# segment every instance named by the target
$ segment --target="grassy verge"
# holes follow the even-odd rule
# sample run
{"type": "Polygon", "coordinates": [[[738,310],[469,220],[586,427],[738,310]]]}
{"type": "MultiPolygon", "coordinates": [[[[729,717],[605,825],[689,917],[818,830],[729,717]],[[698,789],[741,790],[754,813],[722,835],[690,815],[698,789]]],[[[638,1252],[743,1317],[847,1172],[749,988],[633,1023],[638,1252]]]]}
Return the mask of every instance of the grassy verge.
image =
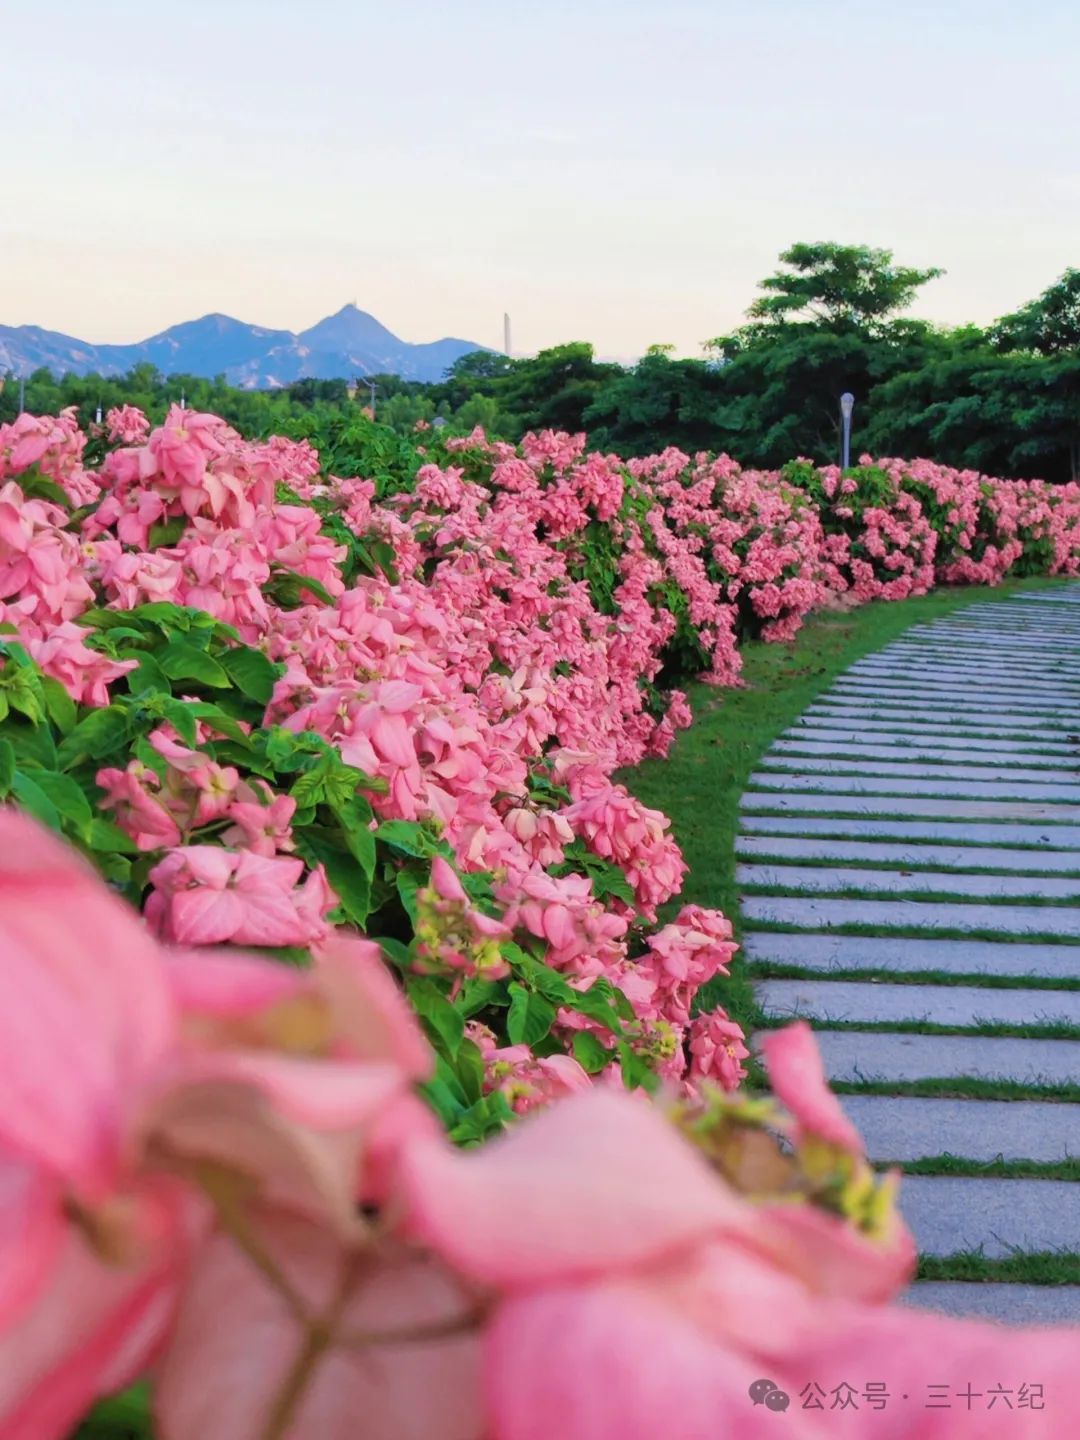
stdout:
{"type": "MultiPolygon", "coordinates": [[[[1007,599],[1023,589],[1046,588],[1061,582],[1040,582],[940,591],[904,602],[879,602],[845,613],[825,612],[812,617],[791,645],[750,644],[744,648],[743,687],[721,692],[697,683],[689,688],[696,723],[679,736],[667,760],[647,761],[621,777],[641,800],[671,816],[674,832],[691,870],[679,900],[722,909],[741,933],[734,851],[741,796],[762,754],[840,674],[859,658],[880,649],[914,625],[952,613],[978,601],[1007,599]]],[[[745,965],[737,957],[730,977],[713,983],[702,996],[705,1005],[720,1003],[745,1027],[754,1028],[761,1018],[745,965]]]]}

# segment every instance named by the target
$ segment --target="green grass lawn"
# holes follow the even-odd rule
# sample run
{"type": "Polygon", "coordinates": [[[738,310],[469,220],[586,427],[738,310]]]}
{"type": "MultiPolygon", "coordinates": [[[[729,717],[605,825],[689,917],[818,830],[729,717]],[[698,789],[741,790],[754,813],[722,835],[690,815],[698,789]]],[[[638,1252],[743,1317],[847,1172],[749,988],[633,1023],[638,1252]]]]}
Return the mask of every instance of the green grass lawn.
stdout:
{"type": "MultiPolygon", "coordinates": [[[[914,625],[940,617],[979,601],[1006,599],[1025,589],[1041,589],[1061,585],[1060,581],[1032,580],[989,587],[942,589],[924,597],[898,602],[877,602],[847,612],[823,612],[811,617],[791,645],[751,643],[743,649],[743,687],[719,690],[697,683],[688,688],[696,720],[690,729],[680,734],[667,760],[649,760],[618,777],[644,802],[667,813],[690,869],[682,894],[669,911],[689,902],[722,909],[740,934],[741,922],[736,885],[734,844],[738,826],[739,800],[761,756],[775,740],[837,676],[862,656],[880,649],[914,625]]],[[[720,1003],[749,1031],[761,1022],[745,964],[737,956],[729,978],[717,980],[702,991],[702,1009],[720,1003]]]]}

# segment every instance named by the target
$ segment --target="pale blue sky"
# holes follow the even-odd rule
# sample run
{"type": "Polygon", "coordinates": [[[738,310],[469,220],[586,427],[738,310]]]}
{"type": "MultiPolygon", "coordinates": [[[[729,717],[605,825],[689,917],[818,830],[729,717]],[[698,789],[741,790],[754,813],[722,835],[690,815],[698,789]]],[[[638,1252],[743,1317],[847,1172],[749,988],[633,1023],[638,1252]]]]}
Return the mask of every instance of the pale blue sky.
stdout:
{"type": "Polygon", "coordinates": [[[917,310],[936,321],[988,320],[1035,293],[1080,259],[1080,5],[1073,0],[912,0],[885,5],[869,0],[415,0],[180,0],[0,0],[0,117],[6,142],[0,200],[0,322],[42,324],[96,341],[130,341],[214,309],[267,325],[300,329],[353,298],[410,341],[452,334],[499,345],[503,309],[511,311],[516,352],[587,338],[604,354],[630,356],[659,341],[693,354],[701,341],[736,324],[778,251],[793,240],[834,239],[892,247],[903,262],[944,265],[950,274],[927,289],[917,310]]]}

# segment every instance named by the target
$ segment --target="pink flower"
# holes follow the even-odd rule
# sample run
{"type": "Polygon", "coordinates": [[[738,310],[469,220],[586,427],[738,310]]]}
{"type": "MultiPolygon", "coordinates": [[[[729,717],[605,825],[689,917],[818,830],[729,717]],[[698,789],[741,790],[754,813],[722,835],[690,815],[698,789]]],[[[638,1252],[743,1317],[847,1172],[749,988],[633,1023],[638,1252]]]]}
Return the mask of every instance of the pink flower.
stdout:
{"type": "Polygon", "coordinates": [[[325,915],[334,903],[320,869],[310,872],[302,887],[298,885],[305,869],[302,861],[279,857],[268,858],[249,850],[236,852],[212,845],[192,845],[172,850],[149,874],[154,889],[146,904],[147,919],[163,939],[186,945],[209,945],[227,943],[265,947],[309,946],[327,935],[325,915]]]}
{"type": "MultiPolygon", "coordinates": [[[[164,956],[144,927],[71,852],[30,820],[0,810],[0,975],[15,1002],[0,1008],[0,1084],[10,1102],[0,1115],[0,1431],[7,1440],[62,1440],[97,1395],[127,1386],[159,1353],[171,1329],[178,1295],[217,1205],[253,1205],[271,1223],[275,1205],[284,1204],[295,1221],[358,1239],[357,1194],[377,1199],[392,1173],[395,1144],[428,1126],[407,1086],[430,1072],[430,1054],[373,945],[337,943],[308,974],[238,955],[164,956]]],[[[206,1275],[217,1253],[211,1239],[198,1272],[206,1275]]]]}
{"type": "Polygon", "coordinates": [[[861,1137],[843,1112],[840,1103],[828,1087],[819,1051],[808,1022],[800,1021],[782,1029],[765,1031],[760,1042],[773,1092],[795,1118],[798,1136],[816,1136],[856,1155],[865,1153],[861,1137]]]}

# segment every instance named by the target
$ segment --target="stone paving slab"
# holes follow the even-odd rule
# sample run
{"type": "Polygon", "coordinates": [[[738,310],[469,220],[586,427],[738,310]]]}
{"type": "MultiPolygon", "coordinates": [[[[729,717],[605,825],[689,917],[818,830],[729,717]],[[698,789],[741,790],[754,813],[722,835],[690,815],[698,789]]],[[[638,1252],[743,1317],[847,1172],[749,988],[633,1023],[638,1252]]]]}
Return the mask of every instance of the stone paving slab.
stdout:
{"type": "Polygon", "coordinates": [[[1054,765],[1030,768],[1016,763],[998,766],[970,761],[947,763],[926,763],[898,758],[810,756],[771,751],[758,762],[770,773],[775,768],[801,774],[857,775],[864,778],[893,777],[933,780],[941,779],[980,780],[1010,783],[1080,783],[1080,764],[1054,765]]]}
{"type": "Polygon", "coordinates": [[[886,682],[866,681],[858,677],[838,679],[825,694],[835,696],[841,695],[858,698],[887,697],[914,699],[928,707],[945,705],[956,700],[976,701],[980,707],[1037,708],[1037,713],[1077,714],[1080,710],[1075,696],[1046,692],[1037,693],[1030,687],[1012,687],[981,685],[973,675],[967,683],[958,682],[951,685],[934,685],[915,679],[907,683],[897,680],[886,682]]]}
{"type": "MultiPolygon", "coordinates": [[[[1000,846],[1052,845],[1061,850],[1080,850],[1080,826],[1060,826],[965,822],[961,821],[905,820],[882,817],[872,819],[771,816],[747,812],[741,815],[741,829],[755,835],[827,837],[837,839],[848,839],[942,842],[948,847],[964,841],[979,854],[983,845],[1000,846]]],[[[1074,862],[1080,867],[1080,857],[1074,856],[1074,862]]]]}
{"type": "Polygon", "coordinates": [[[1067,688],[1080,680],[1080,666],[1071,654],[1055,659],[1041,654],[1035,662],[1031,654],[1017,654],[1012,660],[997,660],[991,667],[985,660],[985,646],[970,646],[964,643],[954,643],[946,647],[914,646],[890,652],[881,652],[870,662],[861,662],[857,673],[864,677],[893,670],[920,671],[925,667],[946,670],[964,666],[978,669],[983,681],[1019,682],[1024,683],[1031,679],[1047,684],[1060,683],[1067,688]]]}
{"type": "Polygon", "coordinates": [[[1080,747],[1070,738],[1080,727],[1072,726],[1043,727],[1021,718],[1011,722],[1006,718],[978,722],[957,717],[940,721],[921,712],[874,712],[872,707],[853,712],[846,707],[830,707],[826,704],[813,707],[804,712],[788,734],[842,730],[865,736],[876,744],[884,737],[941,743],[944,737],[953,737],[957,744],[980,741],[986,745],[996,742],[1017,744],[1028,748],[1080,753],[1080,747]]]}
{"type": "Polygon", "coordinates": [[[801,722],[786,731],[774,744],[773,749],[833,745],[839,752],[850,751],[853,757],[884,748],[902,758],[914,757],[915,752],[933,754],[958,752],[976,755],[985,753],[997,756],[1044,757],[1049,761],[1061,757],[1072,758],[1080,765],[1080,744],[1042,739],[1012,740],[999,737],[955,735],[947,731],[939,733],[877,733],[873,730],[838,727],[801,722]]]}
{"type": "Polygon", "coordinates": [[[1019,648],[1027,644],[1033,650],[1044,648],[1065,651],[1073,649],[1080,640],[1073,632],[1051,627],[1013,626],[1003,630],[988,622],[937,628],[932,632],[933,638],[952,637],[977,640],[984,637],[989,648],[1019,648]]]}
{"type": "Polygon", "coordinates": [[[922,665],[893,658],[890,663],[854,665],[844,672],[843,681],[871,687],[896,683],[925,685],[935,688],[967,688],[973,684],[987,691],[1038,695],[1055,694],[1068,697],[1073,704],[1080,693],[1080,683],[1067,676],[1025,675],[1019,671],[1010,673],[989,669],[975,663],[968,667],[960,665],[922,665]]]}
{"type": "Polygon", "coordinates": [[[935,703],[956,696],[1011,703],[1026,707],[1030,701],[1045,710],[1060,710],[1066,712],[1080,710],[1080,697],[1077,692],[1057,682],[1041,685],[985,679],[973,670],[966,678],[936,680],[918,673],[908,674],[894,673],[887,677],[876,678],[871,676],[846,673],[835,681],[832,687],[833,692],[858,695],[915,694],[935,703]]]}
{"type": "Polygon", "coordinates": [[[931,765],[987,765],[995,767],[1028,767],[1052,771],[1073,768],[1080,774],[1080,754],[1066,745],[1059,747],[1059,753],[1041,754],[1015,746],[1011,750],[991,747],[991,742],[983,742],[981,748],[971,748],[956,740],[942,746],[930,740],[905,739],[899,736],[881,739],[849,732],[838,732],[841,738],[811,739],[804,733],[796,736],[785,736],[773,743],[767,756],[781,763],[788,757],[842,760],[855,764],[866,761],[866,769],[874,761],[931,765]]]}
{"type": "Polygon", "coordinates": [[[1007,1101],[842,1095],[841,1105],[864,1139],[870,1160],[905,1162],[946,1154],[977,1162],[989,1162],[997,1159],[1057,1163],[1074,1158],[1080,1148],[1080,1106],[1068,1103],[1031,1101],[1007,1101]]]}
{"type": "Polygon", "coordinates": [[[1080,731],[1076,718],[1066,716],[1034,714],[1030,711],[1000,710],[991,711],[974,708],[969,697],[967,705],[951,705],[945,709],[929,708],[907,701],[895,703],[823,697],[815,701],[804,714],[803,720],[826,719],[831,723],[879,724],[902,730],[917,725],[975,730],[984,734],[1002,733],[1046,734],[1051,738],[1065,738],[1080,731]]]}
{"type": "MultiPolygon", "coordinates": [[[[1080,979],[1080,945],[971,940],[939,939],[884,935],[872,937],[823,933],[751,931],[743,936],[742,949],[749,964],[772,963],[794,965],[825,974],[835,970],[885,970],[898,974],[935,970],[955,975],[985,975],[1023,979],[1034,975],[1049,980],[1074,981],[1080,979]]],[[[1064,1042],[1036,1042],[1024,1040],[1023,1044],[1064,1042]]]]}
{"type": "Polygon", "coordinates": [[[1016,801],[939,799],[917,796],[884,797],[864,794],[787,792],[782,790],[745,791],[740,802],[741,811],[771,810],[802,813],[824,812],[862,817],[932,817],[956,820],[969,819],[979,821],[1026,820],[1055,825],[1080,823],[1080,806],[1016,801]]]}
{"type": "Polygon", "coordinates": [[[1071,676],[1076,674],[1080,658],[1071,646],[1034,651],[1031,647],[1018,646],[1014,649],[991,648],[982,640],[967,640],[959,638],[929,637],[914,639],[905,636],[880,650],[865,656],[855,663],[861,666],[884,665],[899,659],[907,663],[953,665],[962,660],[976,664],[986,670],[1014,674],[1062,673],[1071,676]]]}
{"type": "Polygon", "coordinates": [[[820,695],[814,703],[814,710],[821,706],[874,713],[883,710],[892,713],[900,711],[911,712],[915,718],[941,721],[944,717],[959,713],[967,717],[967,723],[977,725],[983,720],[998,724],[1005,716],[1011,721],[1019,721],[1026,729],[1050,725],[1075,732],[1080,722],[1080,717],[1075,710],[1024,702],[1018,707],[1016,698],[1009,700],[974,695],[970,689],[961,696],[927,696],[902,692],[894,694],[854,692],[835,688],[820,695]]]}
{"type": "Polygon", "coordinates": [[[901,1182],[900,1207],[922,1254],[943,1256],[980,1248],[988,1258],[1004,1257],[1019,1251],[1075,1249],[1080,1231],[1080,1185],[1066,1181],[908,1176],[901,1182]]]}
{"type": "MultiPolygon", "coordinates": [[[[967,1078],[991,1081],[1007,1080],[1030,1085],[1080,1084],[1080,1042],[1024,1039],[1007,1037],[871,1033],[818,1030],[815,1035],[829,1080],[850,1082],[871,1081],[901,1083],[932,1079],[967,1078]]],[[[1073,1147],[1080,1152],[1080,1114],[1076,1105],[1068,1107],[1073,1113],[1071,1135],[1073,1147]]],[[[961,1153],[943,1142],[933,1153],[961,1153]]],[[[858,1097],[845,1097],[843,1103],[849,1114],[848,1100],[858,1097]]]]}
{"type": "Polygon", "coordinates": [[[1045,876],[1058,872],[1080,872],[1080,852],[1043,849],[1028,850],[989,846],[912,845],[896,842],[748,836],[740,835],[736,841],[736,854],[746,860],[775,859],[844,864],[854,861],[869,861],[892,864],[902,871],[915,866],[929,866],[968,871],[993,868],[1021,875],[1045,876]]]}
{"type": "MultiPolygon", "coordinates": [[[[736,865],[736,882],[743,887],[761,887],[773,891],[795,891],[806,895],[834,893],[843,890],[861,891],[866,894],[899,894],[913,892],[962,896],[975,901],[1001,898],[1080,901],[1080,878],[1034,874],[1008,875],[968,874],[948,871],[886,870],[807,865],[775,865],[759,862],[736,865]]],[[[1077,923],[1080,929],[1080,914],[1078,910],[1077,923]]]]}
{"type": "Polygon", "coordinates": [[[1080,1286],[1026,1285],[990,1282],[940,1282],[918,1281],[898,1298],[898,1302],[908,1307],[958,1318],[970,1318],[1026,1326],[1055,1325],[1080,1325],[1080,1286]]]}
{"type": "Polygon", "coordinates": [[[1077,632],[1070,626],[1066,631],[1049,626],[1024,625],[1019,621],[1003,625],[993,625],[986,621],[970,621],[965,626],[953,621],[908,630],[904,638],[914,641],[939,641],[943,639],[966,639],[984,644],[988,653],[997,649],[1017,649],[1023,641],[1031,641],[1049,648],[1067,649],[1074,641],[1077,632]]]}
{"type": "MultiPolygon", "coordinates": [[[[984,641],[925,636],[921,638],[903,638],[856,663],[884,663],[898,657],[912,662],[947,664],[963,659],[996,669],[1013,673],[1031,673],[1034,655],[1031,647],[1018,646],[1014,649],[995,647],[992,654],[984,641]]],[[[1079,661],[1071,646],[1037,651],[1038,671],[1075,673],[1079,661]]]]}
{"type": "Polygon", "coordinates": [[[820,898],[813,896],[776,896],[748,895],[741,904],[745,919],[774,924],[791,924],[807,929],[832,928],[855,924],[876,926],[880,929],[898,928],[937,929],[961,932],[993,932],[1016,936],[1033,935],[1072,939],[1080,938],[1080,908],[1065,906],[985,906],[955,902],[916,900],[875,900],[864,898],[820,898]]]}
{"type": "Polygon", "coordinates": [[[852,663],[849,673],[877,673],[895,665],[946,672],[964,667],[976,667],[982,677],[999,675],[1006,679],[1026,678],[1036,682],[1050,678],[1072,683],[1077,679],[1078,656],[1067,651],[1059,654],[999,653],[985,643],[955,640],[910,643],[898,642],[863,657],[852,663]]]}
{"type": "MultiPolygon", "coordinates": [[[[800,1016],[811,1020],[868,1023],[913,1021],[970,1028],[983,1024],[1038,1025],[1057,1023],[1080,1025],[1080,991],[1005,989],[982,986],[899,984],[801,978],[789,980],[766,980],[757,982],[754,989],[765,1013],[775,1018],[800,1016]]],[[[1080,1119],[1076,1120],[1075,1132],[1080,1150],[1080,1119]]],[[[866,1042],[870,1054],[875,1038],[868,1034],[866,1042]]]]}
{"type": "MultiPolygon", "coordinates": [[[[974,798],[1022,801],[1080,802],[1080,784],[1040,783],[1012,779],[1003,770],[1000,780],[948,779],[929,774],[920,779],[889,775],[875,777],[853,774],[787,774],[775,771],[757,770],[750,778],[749,784],[763,791],[788,791],[806,793],[858,794],[896,797],[907,796],[974,798]]],[[[901,810],[901,806],[893,803],[876,809],[901,810]]]]}
{"type": "MultiPolygon", "coordinates": [[[[926,636],[914,637],[909,633],[891,644],[861,659],[858,664],[881,663],[897,658],[924,663],[951,664],[962,658],[987,667],[1011,672],[1031,673],[1034,656],[1032,648],[1021,645],[1011,648],[995,646],[992,650],[984,640],[926,636]]],[[[1074,673],[1080,661],[1072,646],[1037,651],[1038,673],[1046,669],[1074,673]]]]}
{"type": "Polygon", "coordinates": [[[1027,626],[1061,627],[1071,630],[1080,629],[1080,620],[1073,611],[1056,611],[1019,606],[1001,610],[994,607],[983,609],[977,606],[964,611],[941,617],[927,623],[934,628],[945,625],[988,625],[994,627],[1001,633],[1027,626]]]}

